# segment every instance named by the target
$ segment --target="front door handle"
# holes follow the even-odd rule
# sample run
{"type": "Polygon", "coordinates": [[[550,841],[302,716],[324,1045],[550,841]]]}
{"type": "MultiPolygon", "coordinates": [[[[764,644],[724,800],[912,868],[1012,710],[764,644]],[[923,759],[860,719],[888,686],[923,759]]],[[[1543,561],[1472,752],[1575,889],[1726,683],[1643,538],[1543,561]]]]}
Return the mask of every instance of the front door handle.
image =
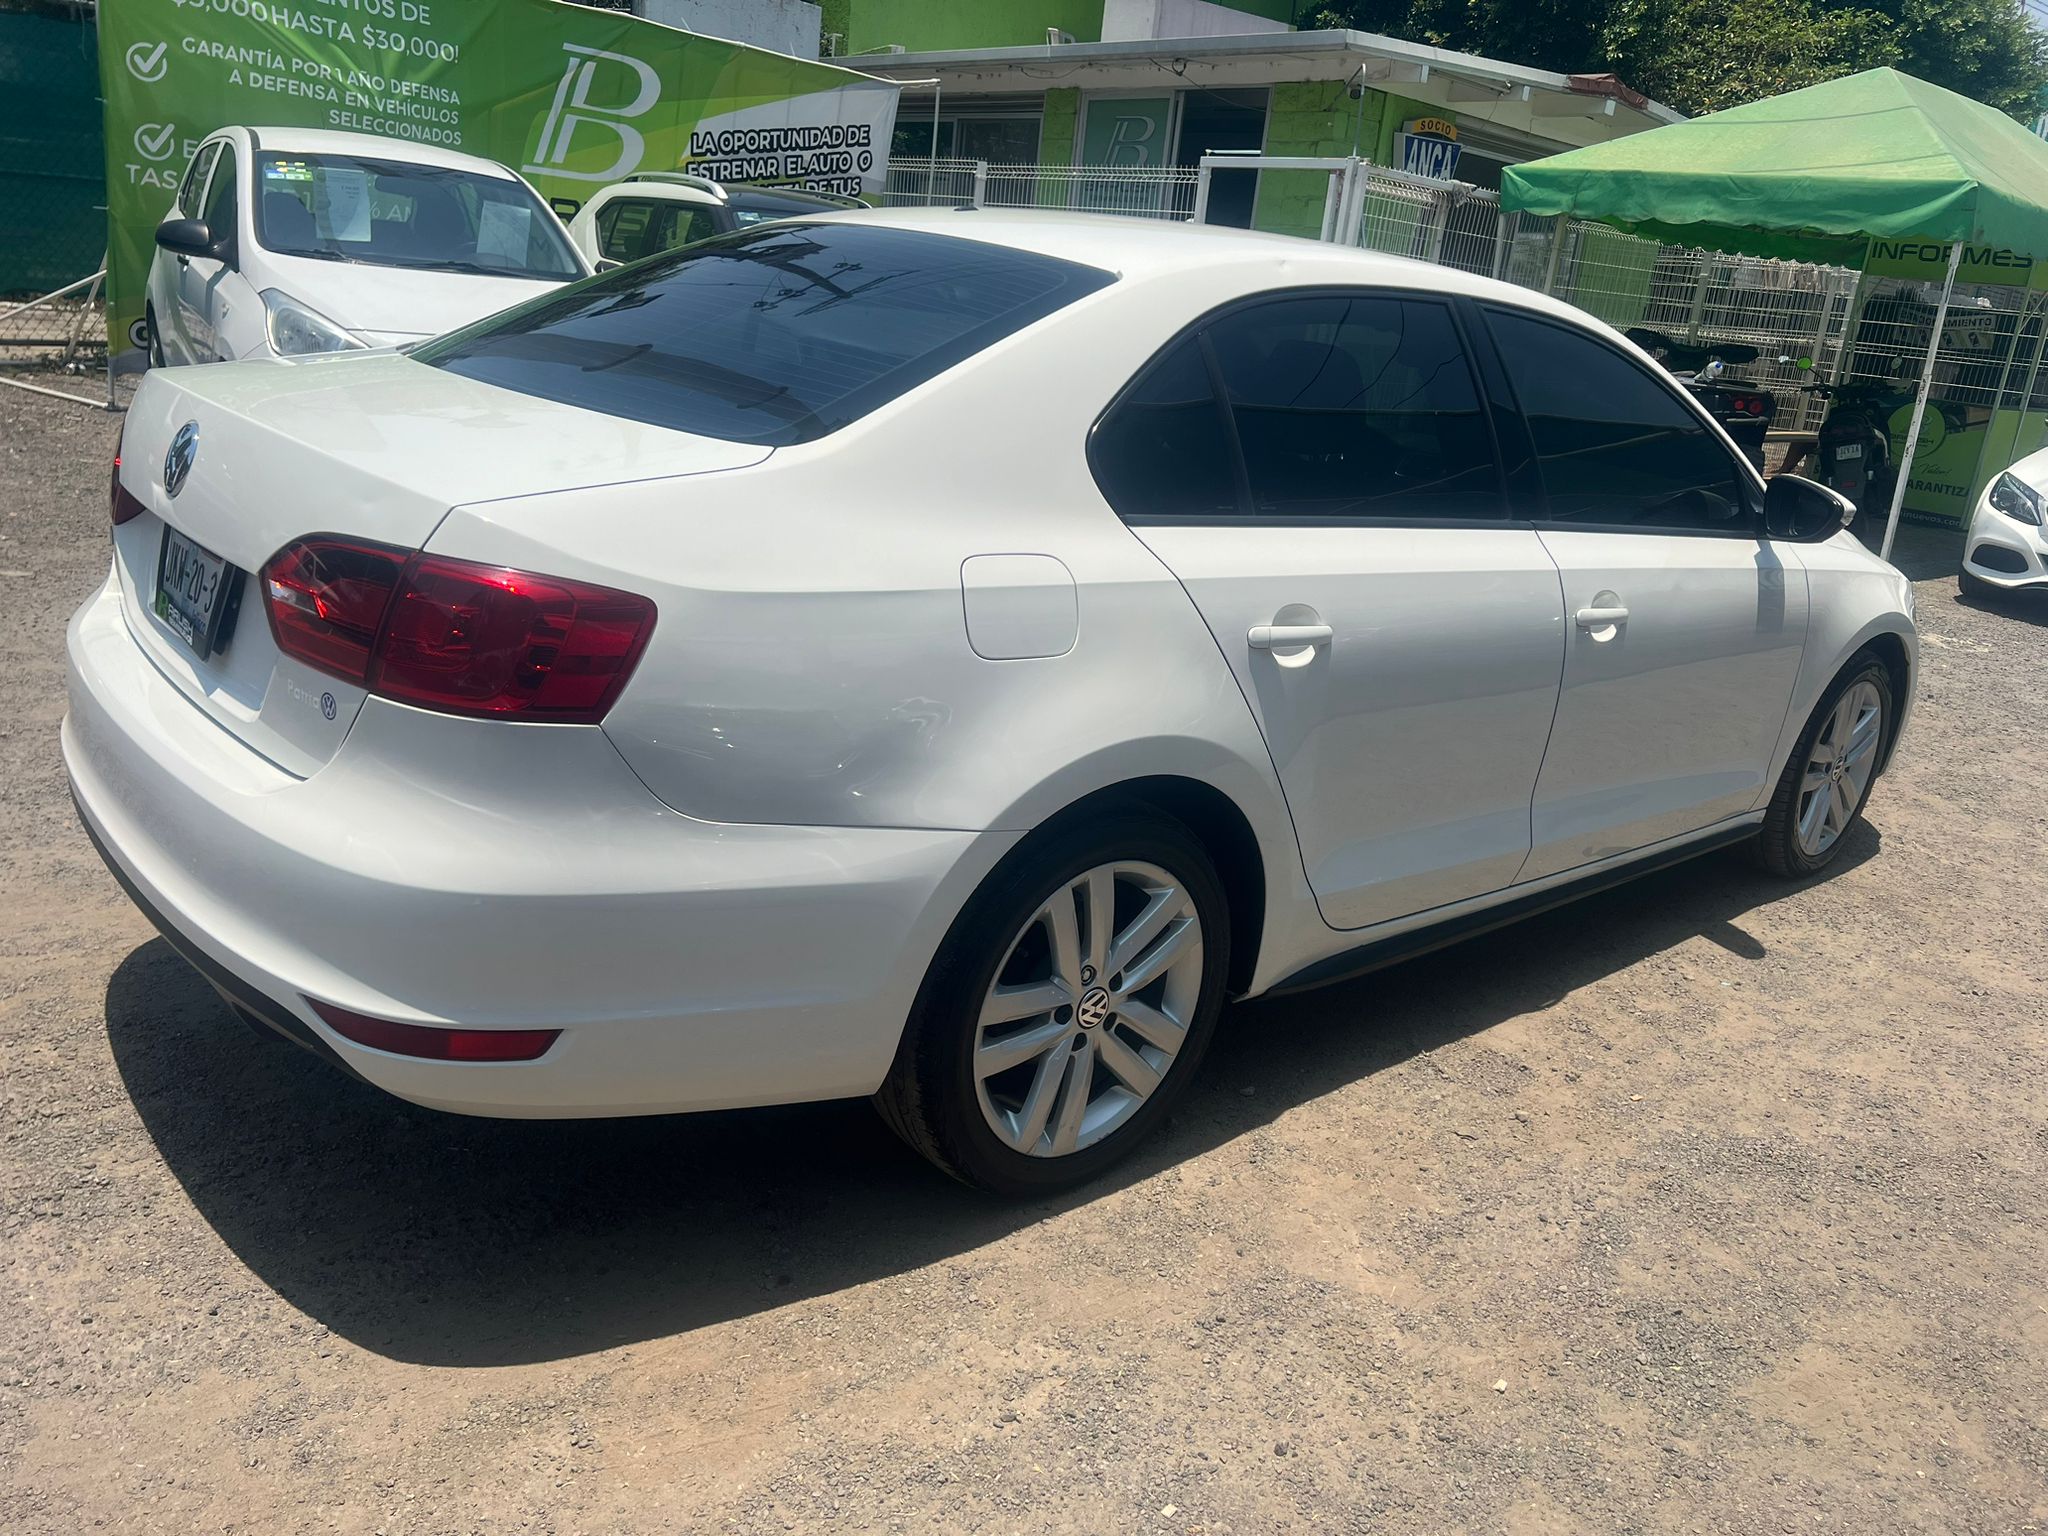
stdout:
{"type": "Polygon", "coordinates": [[[1264,624],[1251,627],[1248,635],[1248,643],[1254,650],[1289,650],[1329,644],[1333,638],[1334,630],[1329,624],[1264,624]]]}
{"type": "Polygon", "coordinates": [[[1579,609],[1575,616],[1578,627],[1585,630],[1591,630],[1626,623],[1630,611],[1624,606],[1617,606],[1591,606],[1579,609]]]}

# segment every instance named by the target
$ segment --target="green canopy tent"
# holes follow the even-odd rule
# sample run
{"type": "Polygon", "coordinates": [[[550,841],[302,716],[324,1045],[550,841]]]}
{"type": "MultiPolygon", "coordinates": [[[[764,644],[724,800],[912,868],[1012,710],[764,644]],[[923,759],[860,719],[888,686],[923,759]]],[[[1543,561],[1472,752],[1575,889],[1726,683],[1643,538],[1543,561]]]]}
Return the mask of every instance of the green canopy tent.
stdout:
{"type": "Polygon", "coordinates": [[[1505,169],[1502,178],[1502,209],[1596,221],[1656,240],[1738,254],[1864,267],[1872,240],[1912,240],[1949,247],[1947,270],[1891,502],[1882,553],[1892,549],[1957,274],[1966,247],[1982,247],[2048,261],[2048,144],[1996,109],[1892,69],[1876,69],[1687,121],[1505,169]]]}

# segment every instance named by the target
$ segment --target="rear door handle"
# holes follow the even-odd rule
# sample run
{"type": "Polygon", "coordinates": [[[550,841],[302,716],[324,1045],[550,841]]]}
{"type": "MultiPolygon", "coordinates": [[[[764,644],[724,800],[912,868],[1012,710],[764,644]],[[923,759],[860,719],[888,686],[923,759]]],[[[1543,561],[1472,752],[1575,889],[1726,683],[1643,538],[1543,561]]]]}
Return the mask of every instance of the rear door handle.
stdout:
{"type": "Polygon", "coordinates": [[[1576,622],[1579,628],[1589,630],[1625,623],[1630,615],[1626,606],[1582,607],[1575,615],[1576,622]]]}
{"type": "Polygon", "coordinates": [[[1287,650],[1328,644],[1333,640],[1334,629],[1328,624],[1264,624],[1251,627],[1248,635],[1248,643],[1252,648],[1262,650],[1287,650]]]}

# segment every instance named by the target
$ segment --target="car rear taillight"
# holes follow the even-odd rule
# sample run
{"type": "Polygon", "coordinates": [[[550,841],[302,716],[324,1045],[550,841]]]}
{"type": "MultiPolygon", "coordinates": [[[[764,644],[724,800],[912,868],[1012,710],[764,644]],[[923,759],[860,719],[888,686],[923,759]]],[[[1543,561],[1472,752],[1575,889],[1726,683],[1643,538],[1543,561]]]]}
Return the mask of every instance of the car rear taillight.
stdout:
{"type": "Polygon", "coordinates": [[[558,1029],[487,1030],[415,1025],[363,1015],[312,999],[307,1001],[333,1030],[355,1043],[391,1053],[431,1060],[472,1063],[533,1061],[545,1053],[562,1032],[558,1029]]]}
{"type": "Polygon", "coordinates": [[[384,697],[445,714],[595,724],[617,698],[652,633],[656,609],[644,598],[600,586],[328,536],[317,536],[288,546],[263,571],[273,634],[283,652],[384,697]]]}
{"type": "Polygon", "coordinates": [[[262,572],[271,627],[279,649],[320,670],[361,686],[367,683],[373,647],[410,553],[381,545],[323,536],[297,542],[275,556],[262,572]]]}
{"type": "Polygon", "coordinates": [[[121,483],[122,458],[117,443],[117,451],[112,462],[110,492],[110,521],[115,526],[119,526],[142,514],[146,510],[143,503],[131,493],[127,492],[121,483]]]}

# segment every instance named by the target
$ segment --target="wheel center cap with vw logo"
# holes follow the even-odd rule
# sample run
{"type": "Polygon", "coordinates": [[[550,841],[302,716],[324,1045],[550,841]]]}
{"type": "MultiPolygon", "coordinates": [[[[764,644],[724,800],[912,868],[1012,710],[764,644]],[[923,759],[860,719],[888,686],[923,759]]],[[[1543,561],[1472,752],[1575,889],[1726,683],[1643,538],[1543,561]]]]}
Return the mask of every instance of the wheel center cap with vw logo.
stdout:
{"type": "Polygon", "coordinates": [[[176,433],[164,460],[164,483],[167,494],[174,499],[178,496],[190,473],[198,448],[199,430],[196,421],[188,421],[176,433]]]}
{"type": "Polygon", "coordinates": [[[1102,1024],[1110,1013],[1111,999],[1108,990],[1098,987],[1085,993],[1078,1006],[1077,1013],[1079,1022],[1084,1029],[1092,1029],[1102,1024]]]}

